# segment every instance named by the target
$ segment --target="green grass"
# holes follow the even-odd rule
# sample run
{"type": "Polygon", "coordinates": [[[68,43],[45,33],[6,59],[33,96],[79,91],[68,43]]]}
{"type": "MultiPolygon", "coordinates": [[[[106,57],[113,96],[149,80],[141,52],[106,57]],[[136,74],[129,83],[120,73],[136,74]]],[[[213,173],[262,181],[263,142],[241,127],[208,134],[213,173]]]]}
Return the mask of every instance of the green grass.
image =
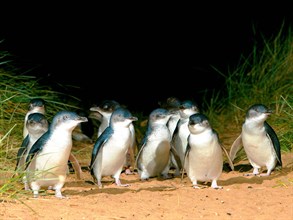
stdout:
{"type": "Polygon", "coordinates": [[[216,92],[206,104],[209,107],[206,113],[212,120],[214,126],[221,135],[224,140],[228,140],[228,145],[232,145],[231,138],[234,139],[241,133],[241,126],[244,121],[246,112],[249,107],[256,103],[261,103],[271,108],[275,112],[267,120],[270,125],[274,128],[280,140],[282,152],[287,152],[292,149],[293,129],[293,122],[292,118],[293,114],[293,88],[292,84],[293,80],[293,39],[291,29],[286,37],[282,37],[282,29],[277,36],[270,40],[263,39],[263,48],[260,48],[255,45],[250,56],[246,58],[242,57],[240,64],[235,70],[227,73],[223,73],[218,70],[216,71],[225,78],[225,87],[220,92],[216,92]]]}
{"type": "Polygon", "coordinates": [[[0,175],[0,196],[14,197],[19,191],[19,181],[22,176],[13,177],[17,152],[22,142],[22,133],[24,118],[28,108],[29,101],[33,98],[43,98],[46,102],[46,116],[50,122],[56,112],[66,109],[69,110],[78,110],[77,104],[79,100],[77,98],[69,96],[59,92],[54,91],[49,87],[40,85],[35,77],[19,73],[19,71],[11,65],[10,55],[7,51],[1,52],[0,50],[0,168],[1,166],[0,175]],[[63,101],[67,99],[67,103],[63,101]]]}
{"type": "MultiPolygon", "coordinates": [[[[220,74],[225,78],[225,87],[219,91],[213,91],[212,97],[205,99],[205,113],[210,119],[213,126],[217,131],[226,148],[229,149],[233,142],[241,132],[241,126],[244,120],[245,114],[249,106],[256,103],[262,103],[273,109],[274,113],[269,117],[268,122],[275,130],[280,140],[282,152],[288,152],[292,149],[293,131],[292,111],[293,101],[292,93],[293,71],[293,41],[291,29],[286,37],[282,37],[282,29],[279,34],[273,39],[263,39],[263,47],[255,46],[250,56],[245,58],[240,58],[239,65],[236,69],[226,73],[216,70],[220,74]]],[[[22,134],[23,122],[30,99],[38,97],[46,100],[47,111],[47,115],[49,122],[57,111],[65,109],[70,110],[77,110],[79,101],[76,97],[72,97],[52,90],[51,88],[40,85],[36,78],[27,74],[22,74],[15,68],[11,64],[9,53],[0,51],[0,168],[0,196],[5,199],[16,198],[25,193],[21,190],[22,186],[19,182],[21,177],[13,177],[16,160],[16,154],[22,141],[22,134]]],[[[140,119],[135,124],[138,142],[140,141],[144,134],[146,127],[146,118],[141,112],[132,113],[140,119]]]]}

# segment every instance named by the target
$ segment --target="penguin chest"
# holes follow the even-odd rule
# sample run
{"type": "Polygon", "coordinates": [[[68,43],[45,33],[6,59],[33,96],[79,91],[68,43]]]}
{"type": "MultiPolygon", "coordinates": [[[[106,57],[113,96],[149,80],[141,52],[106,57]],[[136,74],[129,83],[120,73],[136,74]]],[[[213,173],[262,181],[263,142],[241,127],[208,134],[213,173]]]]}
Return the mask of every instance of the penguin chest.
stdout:
{"type": "Polygon", "coordinates": [[[271,140],[267,137],[265,132],[259,132],[255,133],[247,132],[244,130],[241,135],[244,148],[245,151],[250,162],[258,166],[264,166],[272,162],[277,159],[276,158],[274,152],[273,153],[274,149],[271,140]]]}
{"type": "Polygon", "coordinates": [[[191,135],[189,140],[190,150],[188,155],[186,159],[185,168],[187,173],[191,180],[208,181],[216,179],[220,176],[222,172],[223,164],[222,150],[219,144],[217,139],[208,135],[208,136],[203,135],[201,138],[200,135],[191,135]]]}
{"type": "Polygon", "coordinates": [[[97,164],[99,172],[101,172],[103,176],[112,175],[114,175],[118,170],[122,170],[122,168],[125,162],[128,149],[132,143],[132,136],[129,130],[129,129],[126,131],[118,132],[113,134],[111,138],[106,142],[100,151],[97,157],[97,164]]]}
{"type": "Polygon", "coordinates": [[[165,169],[169,162],[170,152],[171,144],[170,146],[170,141],[167,139],[163,139],[161,140],[157,140],[149,141],[145,147],[144,148],[142,153],[140,162],[143,169],[147,170],[150,176],[156,176],[158,175],[165,169]]]}
{"type": "Polygon", "coordinates": [[[35,160],[35,171],[37,172],[41,172],[42,174],[42,178],[46,178],[50,179],[52,177],[61,176],[59,175],[66,176],[67,170],[67,164],[70,153],[72,146],[72,138],[70,133],[69,136],[66,132],[64,135],[63,133],[62,139],[59,135],[55,136],[52,136],[46,143],[43,147],[42,151],[41,151],[36,155],[35,160]]]}

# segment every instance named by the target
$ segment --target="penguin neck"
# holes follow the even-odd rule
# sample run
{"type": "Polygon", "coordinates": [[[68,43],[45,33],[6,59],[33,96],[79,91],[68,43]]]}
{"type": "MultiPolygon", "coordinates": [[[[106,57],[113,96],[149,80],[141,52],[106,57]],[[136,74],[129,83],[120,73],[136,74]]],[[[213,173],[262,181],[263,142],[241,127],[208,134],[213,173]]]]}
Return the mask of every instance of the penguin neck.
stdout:
{"type": "Polygon", "coordinates": [[[265,130],[264,125],[264,123],[259,121],[251,120],[249,120],[245,122],[243,126],[243,129],[247,131],[245,132],[249,132],[253,131],[253,133],[263,132],[265,130]]]}
{"type": "Polygon", "coordinates": [[[51,140],[56,140],[56,145],[60,146],[64,146],[64,148],[71,148],[72,146],[72,131],[61,129],[63,128],[56,128],[52,133],[51,140]]]}

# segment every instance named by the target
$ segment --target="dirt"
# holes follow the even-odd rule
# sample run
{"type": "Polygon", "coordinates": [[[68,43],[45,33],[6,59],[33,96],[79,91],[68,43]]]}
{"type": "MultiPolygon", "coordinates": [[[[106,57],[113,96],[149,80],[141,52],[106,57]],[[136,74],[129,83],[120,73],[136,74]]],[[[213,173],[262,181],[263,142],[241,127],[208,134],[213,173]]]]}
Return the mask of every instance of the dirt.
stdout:
{"type": "Polygon", "coordinates": [[[119,219],[216,219],[259,219],[270,220],[293,219],[293,152],[282,154],[283,166],[282,170],[276,170],[268,177],[244,176],[245,173],[253,171],[247,160],[243,160],[237,163],[234,171],[228,170],[226,164],[217,185],[223,186],[223,189],[212,189],[208,183],[204,189],[194,189],[188,177],[184,176],[183,180],[179,177],[165,180],[158,178],[152,178],[147,181],[140,181],[137,174],[131,175],[121,174],[121,182],[130,184],[130,187],[120,187],[115,185],[111,177],[103,177],[103,188],[101,189],[92,184],[92,177],[87,169],[89,154],[88,147],[75,152],[83,168],[82,179],[78,180],[74,173],[69,174],[62,192],[66,199],[59,199],[54,196],[54,192],[49,190],[41,192],[39,198],[33,198],[32,193],[23,191],[23,195],[18,200],[1,200],[0,207],[0,219],[119,219]]]}

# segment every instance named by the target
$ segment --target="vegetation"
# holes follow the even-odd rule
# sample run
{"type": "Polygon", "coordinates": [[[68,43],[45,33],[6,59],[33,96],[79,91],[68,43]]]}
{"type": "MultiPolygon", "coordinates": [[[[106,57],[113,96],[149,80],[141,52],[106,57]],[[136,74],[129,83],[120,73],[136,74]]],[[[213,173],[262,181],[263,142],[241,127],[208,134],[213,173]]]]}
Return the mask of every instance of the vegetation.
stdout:
{"type": "MultiPolygon", "coordinates": [[[[272,40],[264,40],[264,45],[261,50],[256,45],[250,57],[241,59],[239,67],[228,73],[223,73],[219,70],[215,70],[224,77],[226,82],[221,91],[215,91],[211,98],[206,101],[205,113],[211,120],[213,126],[218,132],[222,141],[228,148],[241,132],[241,125],[244,120],[245,114],[249,106],[256,103],[262,103],[273,109],[274,113],[268,120],[279,136],[282,152],[289,152],[292,148],[293,132],[292,113],[293,99],[292,95],[293,69],[293,40],[290,30],[286,37],[282,37],[282,31],[272,40]]],[[[65,109],[78,109],[78,99],[52,90],[50,87],[40,85],[37,78],[20,73],[11,66],[8,52],[0,52],[0,164],[1,168],[0,173],[0,197],[9,198],[14,198],[20,190],[19,178],[12,178],[14,171],[16,154],[22,141],[22,130],[24,117],[26,113],[29,100],[36,97],[43,98],[47,103],[47,116],[49,120],[57,111],[65,109]]],[[[141,139],[144,133],[146,124],[145,118],[139,117],[143,119],[136,123],[136,128],[138,139],[141,139]]]]}
{"type": "Polygon", "coordinates": [[[292,148],[293,132],[293,122],[292,118],[293,114],[293,95],[292,91],[293,73],[293,40],[291,30],[289,30],[285,38],[281,31],[274,39],[270,40],[263,39],[263,47],[262,49],[255,45],[251,54],[248,58],[242,58],[239,67],[227,74],[221,72],[217,70],[225,79],[225,83],[222,91],[216,92],[206,105],[208,106],[206,114],[211,118],[213,123],[219,134],[227,134],[222,137],[225,142],[229,141],[228,146],[232,144],[231,139],[236,139],[241,131],[241,126],[244,121],[246,112],[249,107],[256,103],[263,103],[275,112],[267,120],[270,125],[274,128],[277,133],[280,140],[282,152],[289,152],[292,148]]]}
{"type": "Polygon", "coordinates": [[[29,101],[33,98],[43,98],[46,102],[47,111],[46,112],[46,116],[50,122],[52,117],[57,111],[67,109],[77,109],[76,105],[68,104],[71,103],[77,103],[78,99],[52,90],[48,87],[40,85],[35,77],[18,73],[17,69],[11,66],[10,54],[5,51],[0,52],[0,168],[1,166],[0,175],[0,195],[13,196],[19,187],[17,183],[20,177],[11,178],[14,172],[17,152],[22,142],[22,133],[24,118],[28,108],[29,101]],[[67,102],[63,102],[66,98],[67,102]]]}

